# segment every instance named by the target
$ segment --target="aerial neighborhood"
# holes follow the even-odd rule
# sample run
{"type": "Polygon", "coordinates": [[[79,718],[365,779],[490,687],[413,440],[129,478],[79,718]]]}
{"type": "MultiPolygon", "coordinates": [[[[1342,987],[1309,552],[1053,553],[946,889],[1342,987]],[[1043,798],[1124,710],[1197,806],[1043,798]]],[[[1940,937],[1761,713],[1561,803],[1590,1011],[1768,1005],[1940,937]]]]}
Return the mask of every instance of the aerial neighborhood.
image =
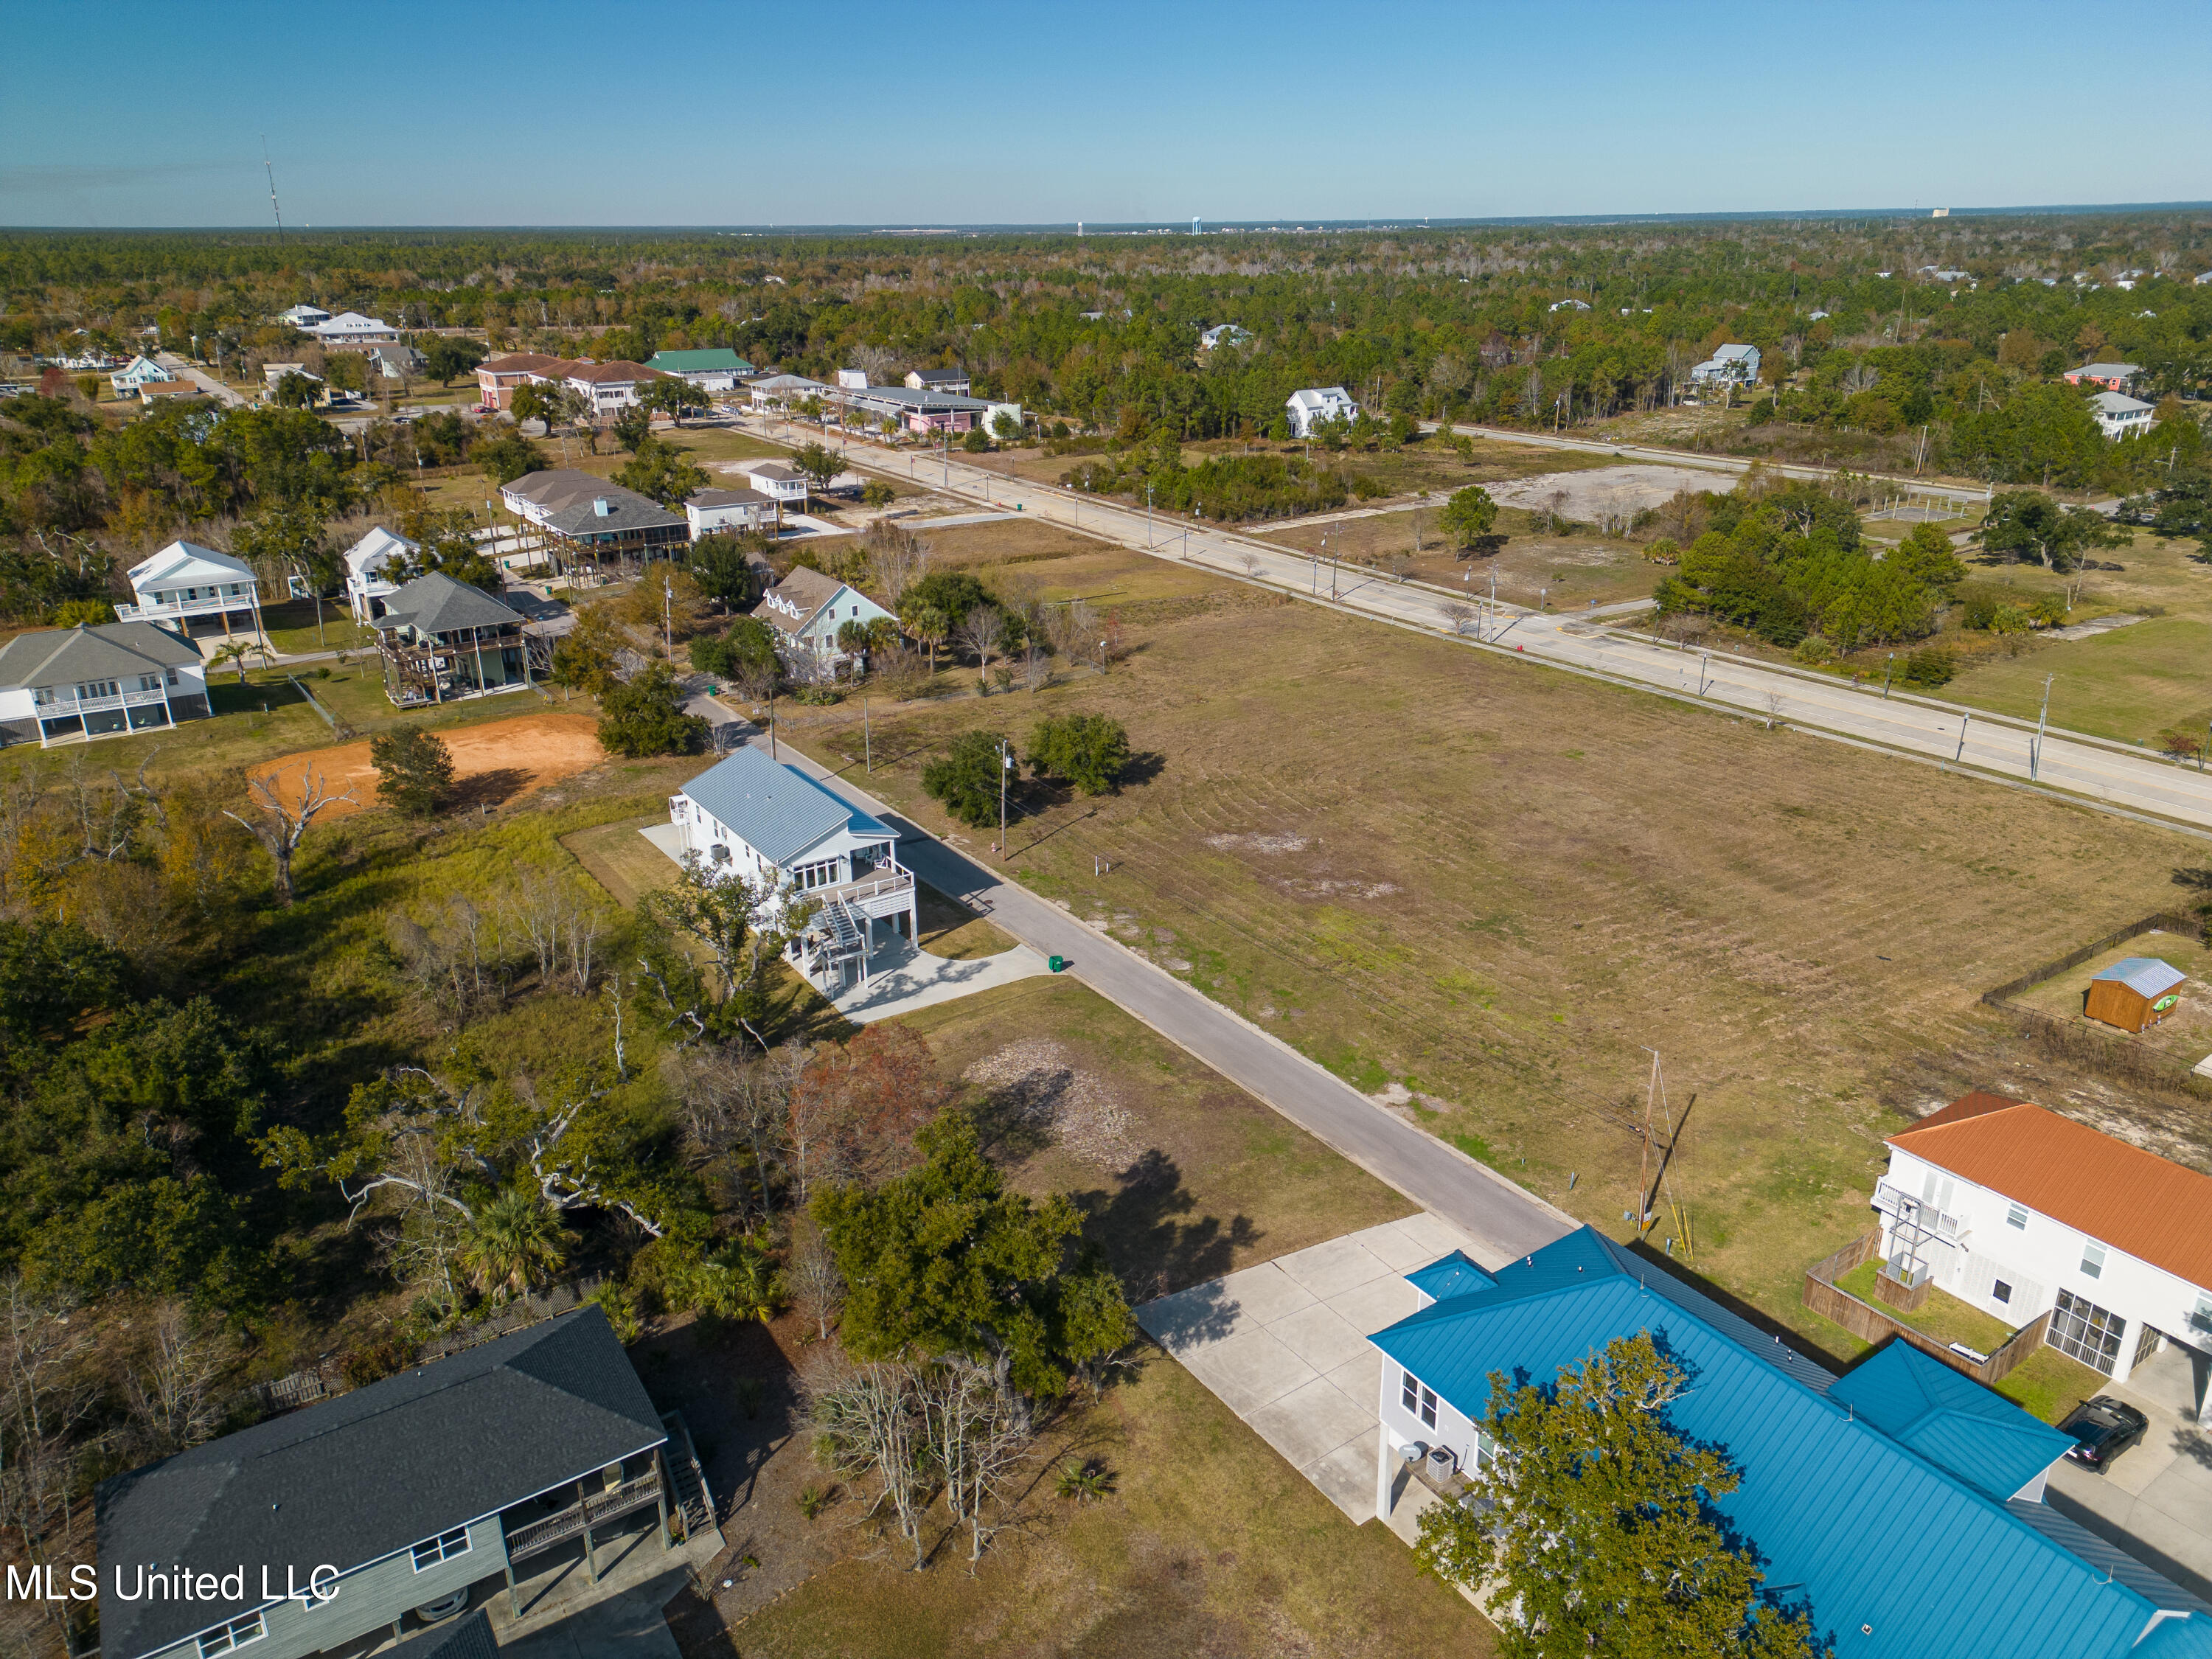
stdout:
{"type": "MultiPolygon", "coordinates": [[[[1855,45],[1795,14],[1682,16],[1565,75],[1537,9],[1275,21],[1187,96],[1056,17],[1050,114],[978,128],[958,88],[1005,77],[1006,28],[872,15],[839,49],[989,165],[915,164],[870,129],[684,99],[673,62],[805,62],[789,19],[641,13],[557,50],[406,3],[370,32],[504,55],[509,130],[455,127],[455,88],[406,55],[302,71],[299,38],[229,15],[50,9],[16,19],[0,293],[0,1647],[40,1659],[1298,1655],[1763,1659],[2212,1659],[2212,228],[2186,165],[2212,137],[2188,52],[2139,15],[2047,20],[2002,50],[2049,85],[2126,39],[2150,143],[2084,150],[2054,122],[1927,142],[1927,91],[1880,75],[1775,139],[1747,106],[1693,131],[1675,96],[1753,34],[1841,66],[1855,45]],[[1285,124],[1274,65],[1340,83],[1431,60],[1493,64],[1481,114],[1285,124]],[[125,61],[205,98],[201,128],[252,88],[246,145],[82,127],[125,61]],[[1588,106],[1728,166],[1644,172],[1588,106]],[[1194,201],[1133,221],[1154,148],[1194,201]],[[1262,204],[1236,160],[1261,131],[1277,174],[1262,204]],[[625,99],[651,167],[606,143],[625,99]]],[[[1979,63],[1989,43],[1947,7],[1915,15],[1923,61],[1979,63]]]]}

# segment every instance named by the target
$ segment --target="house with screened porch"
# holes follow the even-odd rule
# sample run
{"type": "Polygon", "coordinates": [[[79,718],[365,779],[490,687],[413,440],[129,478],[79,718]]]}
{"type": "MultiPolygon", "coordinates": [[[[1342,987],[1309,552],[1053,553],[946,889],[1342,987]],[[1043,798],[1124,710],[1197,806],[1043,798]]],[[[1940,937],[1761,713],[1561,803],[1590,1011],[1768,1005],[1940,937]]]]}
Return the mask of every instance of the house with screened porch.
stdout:
{"type": "Polygon", "coordinates": [[[2198,1422],[2212,1426],[2212,1395],[2203,1381],[2212,1373],[2212,1178],[2033,1103],[1977,1091],[1887,1139],[1891,1159],[1872,1199],[1881,1223],[1881,1273],[1906,1297],[1936,1286],[2019,1328],[2048,1314],[2044,1341],[2118,1383],[2169,1347],[2184,1348],[2197,1381],[2194,1405],[2198,1422]]]}
{"type": "Polygon", "coordinates": [[[912,943],[917,937],[918,914],[915,877],[896,861],[897,832],[794,769],[752,748],[742,748],[685,784],[670,800],[671,820],[664,847],[681,862],[696,864],[707,876],[735,875],[762,893],[763,921],[780,927],[799,916],[786,955],[829,996],[868,980],[872,958],[894,936],[912,943]]]}

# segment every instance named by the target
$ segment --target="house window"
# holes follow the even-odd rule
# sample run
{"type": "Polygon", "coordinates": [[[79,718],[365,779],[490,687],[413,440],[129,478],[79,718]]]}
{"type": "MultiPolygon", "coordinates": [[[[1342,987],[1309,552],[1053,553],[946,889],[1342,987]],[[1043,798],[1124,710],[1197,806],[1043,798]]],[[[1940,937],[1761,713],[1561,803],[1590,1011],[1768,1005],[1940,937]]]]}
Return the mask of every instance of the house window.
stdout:
{"type": "Polygon", "coordinates": [[[1437,1421],[1437,1398],[1432,1390],[1425,1386],[1420,1390],[1421,1397],[1419,1413],[1421,1419],[1425,1425],[1434,1428],[1437,1421]]]}
{"type": "Polygon", "coordinates": [[[116,696],[118,690],[118,682],[112,680],[100,680],[79,684],[76,689],[79,699],[88,699],[116,696]]]}
{"type": "Polygon", "coordinates": [[[213,1656],[228,1653],[264,1638],[266,1633],[262,1614],[257,1611],[229,1622],[201,1636],[198,1641],[198,1649],[202,1659],[212,1659],[213,1656]]]}
{"type": "Polygon", "coordinates": [[[2008,1304],[2013,1292],[2012,1286],[2007,1282],[2000,1279],[1994,1281],[1991,1292],[1993,1299],[2002,1304],[2008,1304]]]}
{"type": "Polygon", "coordinates": [[[2112,1373],[2127,1323],[2125,1320],[2062,1289],[2046,1328],[2046,1343],[2108,1376],[2112,1373]]]}
{"type": "Polygon", "coordinates": [[[1477,1474],[1486,1474],[1495,1467],[1498,1460],[1499,1450],[1498,1443],[1486,1433],[1478,1429],[1475,1433],[1474,1453],[1474,1466],[1477,1474]]]}
{"type": "Polygon", "coordinates": [[[2007,1216],[2007,1224],[2015,1230],[2025,1231],[2027,1224],[2028,1213],[2025,1207],[2016,1203],[2009,1205],[2007,1216]]]}
{"type": "Polygon", "coordinates": [[[2106,1250],[2100,1244],[2090,1243],[2085,1245],[2081,1261],[2080,1270],[2082,1274],[2094,1279],[2100,1278],[2106,1258],[2106,1250]]]}
{"type": "Polygon", "coordinates": [[[414,1570],[418,1573],[468,1553],[471,1547],[467,1531],[465,1526],[416,1543],[412,1549],[414,1570]]]}
{"type": "Polygon", "coordinates": [[[2188,1322],[2191,1328],[2203,1334],[2212,1335],[2212,1296],[2199,1294],[2188,1322]]]}

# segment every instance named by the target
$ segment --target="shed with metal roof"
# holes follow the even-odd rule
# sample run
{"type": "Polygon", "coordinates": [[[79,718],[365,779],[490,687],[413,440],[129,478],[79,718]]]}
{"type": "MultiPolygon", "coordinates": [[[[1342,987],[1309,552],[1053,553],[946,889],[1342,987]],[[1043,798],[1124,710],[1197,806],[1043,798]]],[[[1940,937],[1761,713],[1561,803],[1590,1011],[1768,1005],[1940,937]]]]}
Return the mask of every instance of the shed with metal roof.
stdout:
{"type": "Polygon", "coordinates": [[[2178,1003],[2187,976],[2162,959],[2131,956],[2094,974],[2085,993],[2084,1016],[2130,1032],[2138,1032],[2163,1020],[2178,1003]]]}

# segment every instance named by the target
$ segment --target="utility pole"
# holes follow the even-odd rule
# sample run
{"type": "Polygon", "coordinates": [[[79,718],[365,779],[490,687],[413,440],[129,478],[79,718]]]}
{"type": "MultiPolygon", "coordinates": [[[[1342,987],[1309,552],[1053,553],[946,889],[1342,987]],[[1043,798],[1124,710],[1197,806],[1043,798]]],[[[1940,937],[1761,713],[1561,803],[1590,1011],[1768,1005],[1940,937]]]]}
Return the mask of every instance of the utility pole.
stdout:
{"type": "Polygon", "coordinates": [[[2045,678],[2035,741],[2031,754],[2030,776],[2032,781],[2039,780],[2040,753],[2046,727],[2047,709],[2051,687],[2055,676],[2047,674],[2045,678]]]}
{"type": "Polygon", "coordinates": [[[864,760],[866,772],[871,775],[872,770],[872,735],[869,716],[869,699],[864,696],[864,760]]]}
{"type": "Polygon", "coordinates": [[[1147,551],[1152,550],[1154,538],[1152,507],[1153,485],[1148,481],[1146,487],[1147,530],[1147,551]]]}
{"type": "Polygon", "coordinates": [[[1887,653],[1885,668],[1885,677],[1882,692],[1883,700],[1888,699],[1893,667],[1895,653],[1893,651],[1887,653]]]}
{"type": "Polygon", "coordinates": [[[1000,744],[1001,759],[1000,793],[1000,855],[1001,863],[1006,862],[1008,855],[1006,824],[1006,793],[1007,776],[1014,763],[1007,743],[1003,738],[1000,744]]]}
{"type": "Polygon", "coordinates": [[[664,643],[665,653],[672,662],[672,574],[664,573],[664,643]]]}

